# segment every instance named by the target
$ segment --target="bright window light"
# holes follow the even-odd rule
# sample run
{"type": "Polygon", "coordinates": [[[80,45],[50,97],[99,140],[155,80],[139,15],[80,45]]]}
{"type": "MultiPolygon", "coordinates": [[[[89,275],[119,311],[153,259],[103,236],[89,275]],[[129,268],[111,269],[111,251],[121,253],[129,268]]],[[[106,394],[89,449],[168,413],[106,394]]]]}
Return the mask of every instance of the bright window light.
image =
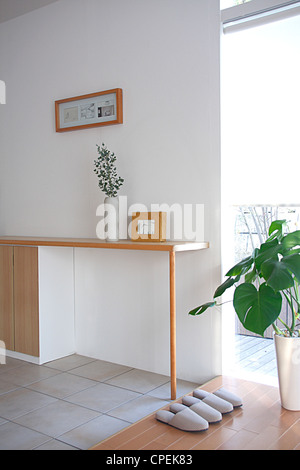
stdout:
{"type": "Polygon", "coordinates": [[[300,15],[287,19],[229,34],[224,35],[222,39],[222,162],[224,192],[230,204],[299,204],[300,142],[299,124],[300,114],[300,95],[299,91],[300,75],[300,15]]]}
{"type": "Polygon", "coordinates": [[[246,3],[252,0],[220,0],[220,6],[221,10],[224,9],[241,4],[246,3]]]}

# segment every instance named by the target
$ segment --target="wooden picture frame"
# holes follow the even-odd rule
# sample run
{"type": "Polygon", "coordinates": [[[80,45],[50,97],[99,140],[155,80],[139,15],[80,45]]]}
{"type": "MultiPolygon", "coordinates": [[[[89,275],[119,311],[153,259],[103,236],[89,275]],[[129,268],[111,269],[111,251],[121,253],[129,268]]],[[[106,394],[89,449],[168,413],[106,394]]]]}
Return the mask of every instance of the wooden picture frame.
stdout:
{"type": "Polygon", "coordinates": [[[166,224],[167,212],[136,212],[132,214],[131,237],[133,241],[142,241],[161,242],[166,241],[166,224]]]}
{"type": "Polygon", "coordinates": [[[123,96],[122,89],[118,88],[109,90],[55,101],[55,110],[56,132],[63,132],[109,125],[119,124],[123,124],[123,96]]]}

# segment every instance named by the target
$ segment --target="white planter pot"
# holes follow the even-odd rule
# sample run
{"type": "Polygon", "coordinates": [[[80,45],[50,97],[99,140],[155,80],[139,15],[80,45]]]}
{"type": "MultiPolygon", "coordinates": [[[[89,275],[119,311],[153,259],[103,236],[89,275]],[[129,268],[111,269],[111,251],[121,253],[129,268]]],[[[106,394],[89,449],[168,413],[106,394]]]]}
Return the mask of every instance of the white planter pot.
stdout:
{"type": "Polygon", "coordinates": [[[105,223],[105,237],[106,241],[119,241],[119,201],[118,197],[107,197],[104,199],[105,223]]]}
{"type": "Polygon", "coordinates": [[[277,363],[279,387],[282,406],[288,410],[300,410],[300,337],[286,337],[274,334],[275,347],[277,363]]]}

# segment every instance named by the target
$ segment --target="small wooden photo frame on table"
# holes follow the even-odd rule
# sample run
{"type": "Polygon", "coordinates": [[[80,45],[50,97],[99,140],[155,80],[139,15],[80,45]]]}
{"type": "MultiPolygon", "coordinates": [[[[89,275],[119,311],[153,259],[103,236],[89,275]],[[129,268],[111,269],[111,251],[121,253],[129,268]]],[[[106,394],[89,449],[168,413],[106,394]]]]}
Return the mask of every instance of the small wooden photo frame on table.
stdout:
{"type": "Polygon", "coordinates": [[[132,214],[131,237],[133,241],[143,241],[158,242],[162,242],[166,241],[166,222],[167,212],[136,212],[132,214]]]}
{"type": "Polygon", "coordinates": [[[62,132],[108,125],[123,124],[123,96],[122,89],[117,88],[109,90],[55,101],[56,132],[62,132]]]}

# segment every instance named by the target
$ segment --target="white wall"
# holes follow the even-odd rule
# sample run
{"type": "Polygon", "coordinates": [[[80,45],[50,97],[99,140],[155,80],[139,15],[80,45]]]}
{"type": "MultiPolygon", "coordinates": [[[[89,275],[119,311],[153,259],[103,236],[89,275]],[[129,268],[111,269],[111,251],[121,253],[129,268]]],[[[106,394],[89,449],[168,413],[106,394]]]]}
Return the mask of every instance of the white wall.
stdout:
{"type": "MultiPolygon", "coordinates": [[[[7,84],[7,105],[0,105],[0,235],[20,235],[86,237],[96,237],[96,208],[103,200],[93,170],[93,161],[96,157],[96,143],[104,142],[118,155],[118,172],[126,180],[120,194],[128,196],[128,203],[197,203],[205,205],[205,238],[210,241],[211,248],[205,252],[179,254],[177,264],[178,310],[178,375],[183,378],[205,380],[220,372],[220,321],[218,313],[208,313],[201,318],[188,318],[187,311],[198,303],[209,300],[219,278],[220,262],[220,194],[219,63],[219,0],[61,0],[0,25],[0,77],[7,84]],[[54,101],[60,99],[116,87],[124,88],[124,124],[59,134],[55,132],[54,101]]],[[[161,284],[161,291],[143,306],[139,332],[146,347],[150,344],[146,327],[156,307],[158,317],[153,319],[154,330],[159,332],[160,318],[167,316],[168,302],[166,289],[167,260],[141,253],[136,257],[120,252],[117,257],[97,254],[97,267],[88,252],[81,252],[77,258],[77,266],[88,264],[100,277],[99,266],[106,277],[114,277],[116,299],[120,300],[118,292],[124,293],[122,317],[131,315],[132,292],[124,290],[122,278],[117,275],[118,267],[132,278],[139,272],[141,260],[146,265],[147,285],[138,282],[138,298],[146,298],[161,284]]],[[[142,353],[138,366],[167,373],[168,362],[145,358],[149,351],[142,353]]],[[[155,346],[159,356],[169,348],[165,330],[155,346]]],[[[82,319],[84,305],[76,305],[76,316],[82,319]]],[[[87,339],[95,327],[92,323],[83,333],[87,339]]],[[[113,309],[105,313],[120,321],[113,309]]],[[[165,319],[161,326],[164,330],[167,324],[165,319]]],[[[86,352],[82,344],[81,354],[86,352]]]]}
{"type": "Polygon", "coordinates": [[[53,2],[59,0],[0,0],[0,23],[17,17],[34,10],[45,6],[53,2]]]}

